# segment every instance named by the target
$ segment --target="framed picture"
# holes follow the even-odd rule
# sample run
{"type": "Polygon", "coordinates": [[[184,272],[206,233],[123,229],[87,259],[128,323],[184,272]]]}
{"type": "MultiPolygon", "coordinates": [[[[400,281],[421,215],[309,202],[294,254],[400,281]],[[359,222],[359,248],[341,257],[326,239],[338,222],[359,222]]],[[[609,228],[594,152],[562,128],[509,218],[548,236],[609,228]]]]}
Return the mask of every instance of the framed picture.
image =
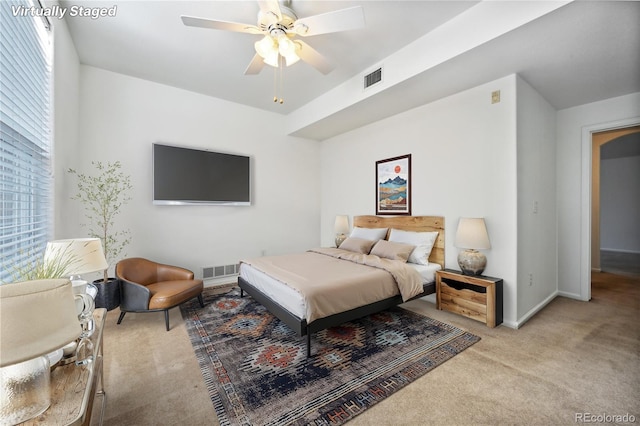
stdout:
{"type": "Polygon", "coordinates": [[[376,215],[411,215],[411,154],[401,156],[378,161],[376,163],[376,215]]]}

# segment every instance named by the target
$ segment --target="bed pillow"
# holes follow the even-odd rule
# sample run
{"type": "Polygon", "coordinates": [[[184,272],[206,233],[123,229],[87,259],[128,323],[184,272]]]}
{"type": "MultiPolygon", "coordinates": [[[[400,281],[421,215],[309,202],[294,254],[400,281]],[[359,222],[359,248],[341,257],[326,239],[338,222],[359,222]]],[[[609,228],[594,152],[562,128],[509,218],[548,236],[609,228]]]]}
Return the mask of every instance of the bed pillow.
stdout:
{"type": "Polygon", "coordinates": [[[377,241],[383,239],[385,239],[387,234],[388,228],[370,228],[354,227],[349,237],[361,238],[362,239],[377,241]]]}
{"type": "Polygon", "coordinates": [[[393,260],[400,260],[405,263],[416,246],[408,244],[395,242],[391,242],[386,240],[380,240],[372,247],[370,254],[393,260]]]}
{"type": "Polygon", "coordinates": [[[365,254],[369,254],[371,248],[375,243],[376,241],[359,238],[352,237],[348,237],[340,244],[339,248],[345,250],[365,254]]]}
{"type": "Polygon", "coordinates": [[[415,246],[415,248],[406,262],[423,265],[428,265],[428,257],[429,257],[438,235],[438,231],[428,232],[420,232],[406,231],[395,229],[391,229],[389,241],[408,244],[415,246]]]}

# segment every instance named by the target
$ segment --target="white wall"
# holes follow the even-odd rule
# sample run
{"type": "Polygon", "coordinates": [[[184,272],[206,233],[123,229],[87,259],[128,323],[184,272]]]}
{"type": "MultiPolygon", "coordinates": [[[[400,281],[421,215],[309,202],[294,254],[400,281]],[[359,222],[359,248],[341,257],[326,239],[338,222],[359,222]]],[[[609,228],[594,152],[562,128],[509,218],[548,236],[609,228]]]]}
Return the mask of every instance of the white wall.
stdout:
{"type": "Polygon", "coordinates": [[[635,253],[640,253],[640,226],[638,222],[640,217],[640,156],[625,157],[601,160],[600,167],[600,199],[601,249],[635,253]]]}
{"type": "Polygon", "coordinates": [[[488,263],[484,274],[504,278],[504,322],[515,326],[517,318],[516,308],[517,264],[516,123],[515,107],[516,91],[516,76],[508,76],[324,141],[321,146],[322,162],[321,181],[322,207],[321,216],[322,245],[332,245],[334,236],[333,225],[336,214],[348,214],[351,221],[354,215],[375,214],[375,161],[406,154],[412,154],[412,215],[440,215],[445,217],[446,244],[445,253],[447,267],[457,268],[457,249],[452,246],[459,217],[485,217],[492,246],[486,253],[488,263]],[[495,90],[501,90],[501,103],[491,104],[491,92],[495,90]]]}
{"type": "Polygon", "coordinates": [[[519,77],[517,81],[517,101],[518,169],[517,173],[518,187],[518,284],[518,320],[522,322],[539,310],[553,298],[557,291],[556,209],[555,188],[556,175],[555,142],[556,111],[543,97],[525,81],[519,77]]]}
{"type": "Polygon", "coordinates": [[[67,200],[72,194],[66,170],[77,162],[77,149],[68,149],[72,147],[76,147],[78,143],[78,130],[80,109],[79,100],[79,89],[80,63],[65,20],[53,19],[54,54],[52,76],[53,74],[53,107],[52,111],[53,127],[53,162],[54,184],[54,238],[61,238],[65,235],[72,235],[73,225],[78,222],[78,215],[63,208],[65,203],[60,204],[60,200],[67,200]]]}
{"type": "MultiPolygon", "coordinates": [[[[183,90],[83,65],[80,69],[80,103],[78,143],[69,142],[64,148],[64,153],[76,156],[77,162],[68,166],[90,173],[92,161],[122,161],[124,171],[132,176],[133,200],[123,208],[117,221],[132,232],[132,242],[127,249],[127,255],[144,257],[189,268],[199,275],[202,267],[237,263],[241,258],[303,250],[319,244],[319,198],[320,150],[317,142],[283,136],[283,120],[281,116],[183,90]],[[252,182],[253,202],[250,207],[215,206],[153,206],[152,201],[152,186],[151,149],[154,142],[209,149],[252,156],[253,177],[252,182]]],[[[76,215],[81,207],[76,201],[62,199],[57,201],[63,217],[76,215]]],[[[75,222],[61,237],[80,236],[86,231],[75,222]]]]}
{"type": "Polygon", "coordinates": [[[558,227],[558,286],[561,294],[582,300],[589,300],[590,296],[590,201],[590,185],[591,153],[589,140],[583,141],[583,135],[593,131],[604,130],[624,124],[629,126],[640,121],[640,92],[597,102],[558,111],[557,118],[557,189],[558,227]]]}

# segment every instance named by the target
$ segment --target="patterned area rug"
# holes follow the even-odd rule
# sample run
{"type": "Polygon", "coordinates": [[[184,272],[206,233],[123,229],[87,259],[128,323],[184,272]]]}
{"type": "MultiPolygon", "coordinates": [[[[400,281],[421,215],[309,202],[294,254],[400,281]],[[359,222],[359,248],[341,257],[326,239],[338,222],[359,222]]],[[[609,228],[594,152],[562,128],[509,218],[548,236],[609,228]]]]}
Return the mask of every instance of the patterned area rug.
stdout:
{"type": "Polygon", "coordinates": [[[399,308],[392,309],[316,333],[312,337],[312,358],[306,359],[306,337],[300,337],[249,296],[240,299],[238,287],[225,294],[214,294],[206,287],[203,294],[205,307],[201,309],[196,299],[180,306],[207,387],[221,425],[271,425],[342,424],[480,340],[477,336],[421,315],[399,308]]]}

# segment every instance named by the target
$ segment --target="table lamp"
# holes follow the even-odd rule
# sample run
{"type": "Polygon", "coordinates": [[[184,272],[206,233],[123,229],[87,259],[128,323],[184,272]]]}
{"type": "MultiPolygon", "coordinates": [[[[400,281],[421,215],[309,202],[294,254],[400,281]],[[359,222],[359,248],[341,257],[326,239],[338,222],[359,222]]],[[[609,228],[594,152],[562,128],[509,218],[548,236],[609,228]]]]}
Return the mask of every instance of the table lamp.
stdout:
{"type": "Polygon", "coordinates": [[[48,242],[44,254],[44,263],[64,261],[62,275],[71,279],[74,294],[81,294],[86,293],[90,295],[90,299],[77,299],[76,310],[82,331],[79,342],[72,342],[63,349],[64,356],[63,363],[74,361],[78,364],[85,364],[93,360],[92,348],[93,344],[89,339],[94,330],[94,322],[93,313],[95,305],[93,300],[97,293],[97,288],[82,278],[82,274],[106,270],[109,266],[105,258],[100,238],[75,238],[56,240],[48,242]]]}
{"type": "MultiPolygon", "coordinates": [[[[108,264],[105,258],[101,242],[99,238],[77,238],[73,239],[64,239],[51,241],[47,243],[44,255],[44,263],[65,261],[62,275],[71,279],[75,294],[78,293],[86,292],[88,282],[82,279],[82,274],[86,274],[104,270],[108,268],[108,264]]],[[[97,290],[93,285],[94,295],[97,290]]]]}
{"type": "Polygon", "coordinates": [[[478,251],[478,250],[491,248],[485,222],[483,218],[460,218],[454,242],[454,247],[466,249],[459,253],[458,258],[458,263],[463,274],[468,275],[481,275],[486,266],[486,256],[478,251]]]}
{"type": "Polygon", "coordinates": [[[349,231],[348,215],[337,215],[335,221],[334,228],[336,235],[335,240],[335,244],[338,248],[342,242],[346,239],[346,235],[349,231]]]}
{"type": "Polygon", "coordinates": [[[42,414],[50,406],[50,361],[46,355],[75,340],[81,333],[78,320],[71,283],[66,279],[48,279],[11,283],[0,285],[0,417],[2,423],[17,424],[42,414]]]}

